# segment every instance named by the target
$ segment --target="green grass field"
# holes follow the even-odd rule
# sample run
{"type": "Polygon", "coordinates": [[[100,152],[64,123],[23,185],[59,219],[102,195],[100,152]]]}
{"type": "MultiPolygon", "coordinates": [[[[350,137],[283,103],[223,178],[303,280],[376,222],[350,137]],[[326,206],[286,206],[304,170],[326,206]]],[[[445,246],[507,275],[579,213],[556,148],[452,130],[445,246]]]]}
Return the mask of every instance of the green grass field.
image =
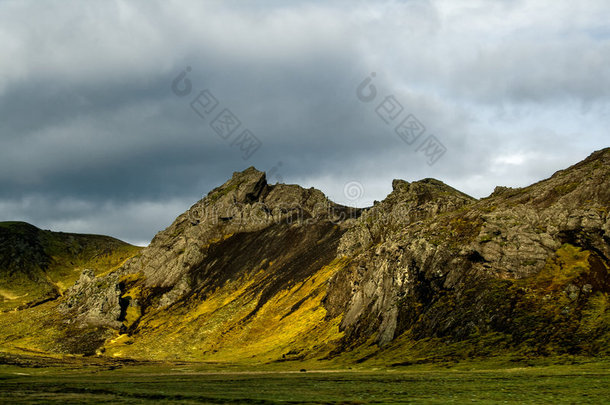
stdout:
{"type": "Polygon", "coordinates": [[[373,370],[358,369],[344,370],[310,370],[303,372],[299,369],[279,371],[268,367],[246,371],[230,367],[215,367],[193,363],[169,364],[165,363],[124,365],[108,364],[62,366],[58,365],[28,367],[13,365],[0,365],[0,403],[23,404],[42,403],[180,403],[255,403],[259,404],[296,403],[327,404],[439,403],[610,403],[610,369],[606,361],[578,364],[486,369],[485,364],[467,363],[451,366],[425,365],[373,370]]]}

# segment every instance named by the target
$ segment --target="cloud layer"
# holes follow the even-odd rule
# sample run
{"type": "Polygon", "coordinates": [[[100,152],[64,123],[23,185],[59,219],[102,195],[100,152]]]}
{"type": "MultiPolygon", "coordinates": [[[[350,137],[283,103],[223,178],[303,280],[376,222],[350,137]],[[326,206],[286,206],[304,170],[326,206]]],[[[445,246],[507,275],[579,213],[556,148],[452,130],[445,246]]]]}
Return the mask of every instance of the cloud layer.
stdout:
{"type": "Polygon", "coordinates": [[[0,2],[0,40],[6,56],[0,62],[0,220],[24,219],[37,225],[65,231],[106,233],[136,243],[145,243],[177,215],[235,172],[251,165],[273,173],[269,179],[319,188],[338,202],[364,206],[386,197],[394,177],[412,181],[432,176],[477,197],[489,195],[495,185],[522,186],[548,176],[608,144],[610,77],[610,5],[605,1],[557,2],[545,1],[390,1],[376,2],[102,1],[9,1],[0,2]],[[216,115],[226,107],[242,124],[233,135],[224,140],[209,126],[216,115]],[[411,113],[427,131],[410,146],[395,133],[397,123],[411,113]],[[189,104],[205,88],[219,101],[216,110],[202,119],[189,104]],[[260,148],[246,160],[235,139],[246,128],[262,142],[260,148]],[[447,150],[432,166],[419,144],[432,134],[447,150]],[[386,124],[378,107],[390,95],[402,108],[401,114],[386,124]],[[377,95],[371,103],[358,99],[355,89],[370,73],[377,95]],[[172,81],[188,67],[192,91],[183,97],[174,94],[172,81]],[[344,194],[344,186],[352,181],[361,184],[364,193],[355,200],[344,194]]]}

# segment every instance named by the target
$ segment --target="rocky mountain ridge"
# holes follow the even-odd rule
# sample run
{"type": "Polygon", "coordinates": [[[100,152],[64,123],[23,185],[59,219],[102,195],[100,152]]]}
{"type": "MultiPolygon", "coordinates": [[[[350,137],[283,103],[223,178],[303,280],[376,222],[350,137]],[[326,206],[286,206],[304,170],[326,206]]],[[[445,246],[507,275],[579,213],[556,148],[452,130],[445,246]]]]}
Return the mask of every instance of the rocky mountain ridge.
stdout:
{"type": "MultiPolygon", "coordinates": [[[[259,362],[322,359],[350,362],[373,361],[404,363],[418,358],[484,356],[503,351],[539,355],[570,353],[593,355],[607,353],[610,334],[610,218],[610,149],[604,149],[550,178],[521,189],[499,187],[487,198],[476,200],[432,178],[410,183],[394,179],[392,193],[371,208],[359,209],[333,204],[322,192],[293,185],[268,185],[264,173],[251,168],[235,173],[229,181],[215,189],[155,236],[151,244],[117,270],[98,278],[88,271],[56,302],[45,304],[57,337],[71,335],[75,343],[58,345],[53,338],[38,342],[32,335],[15,338],[15,342],[34,341],[37,350],[154,359],[181,359],[210,361],[259,362]]],[[[0,342],[0,346],[14,347],[15,343],[0,342]]]]}

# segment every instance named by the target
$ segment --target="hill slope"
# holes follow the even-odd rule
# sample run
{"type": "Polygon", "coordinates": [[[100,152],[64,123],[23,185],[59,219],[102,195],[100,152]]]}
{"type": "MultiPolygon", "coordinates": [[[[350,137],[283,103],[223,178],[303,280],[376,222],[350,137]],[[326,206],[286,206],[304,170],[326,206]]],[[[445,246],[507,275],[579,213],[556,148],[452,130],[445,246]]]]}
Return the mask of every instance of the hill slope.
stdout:
{"type": "Polygon", "coordinates": [[[116,269],[141,249],[107,236],[74,234],[44,231],[24,222],[0,222],[0,309],[4,310],[27,306],[32,306],[44,301],[57,298],[78,279],[83,269],[90,268],[98,274],[116,269]]]}
{"type": "MultiPolygon", "coordinates": [[[[267,185],[265,174],[250,167],[211,192],[157,236],[142,253],[117,270],[100,277],[85,271],[63,298],[26,310],[28,320],[45,315],[46,330],[24,328],[0,342],[6,351],[21,348],[67,353],[93,353],[134,358],[251,362],[327,359],[343,363],[363,362],[404,363],[434,359],[516,353],[526,355],[568,354],[607,355],[610,338],[610,217],[610,149],[605,149],[548,179],[522,189],[499,188],[489,197],[478,201],[432,178],[410,183],[395,179],[391,195],[367,210],[334,205],[319,191],[292,185],[267,185]]],[[[8,314],[0,318],[0,330],[9,323],[8,314]]]]}

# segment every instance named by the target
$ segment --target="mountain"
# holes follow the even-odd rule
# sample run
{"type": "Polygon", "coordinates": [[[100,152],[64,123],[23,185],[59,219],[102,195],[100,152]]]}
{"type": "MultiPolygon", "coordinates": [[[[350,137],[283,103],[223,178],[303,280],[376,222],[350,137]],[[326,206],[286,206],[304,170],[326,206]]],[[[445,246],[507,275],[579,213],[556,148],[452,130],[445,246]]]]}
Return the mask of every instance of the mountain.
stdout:
{"type": "Polygon", "coordinates": [[[293,185],[268,184],[264,173],[251,168],[238,172],[158,233],[149,245],[117,269],[101,275],[86,269],[62,297],[0,316],[0,349],[6,351],[36,351],[150,359],[248,363],[325,360],[339,364],[367,363],[402,364],[440,359],[457,360],[475,356],[608,355],[610,338],[610,217],[610,149],[603,149],[575,165],[529,187],[515,189],[498,186],[491,196],[477,200],[433,178],[410,183],[394,179],[392,193],[368,209],[346,208],[327,199],[322,192],[293,185]]]}
{"type": "Polygon", "coordinates": [[[23,222],[0,222],[0,311],[38,305],[43,302],[57,298],[78,279],[83,269],[91,269],[97,274],[111,271],[119,267],[129,258],[138,253],[141,248],[130,245],[110,237],[97,235],[87,235],[45,231],[23,222]]]}

